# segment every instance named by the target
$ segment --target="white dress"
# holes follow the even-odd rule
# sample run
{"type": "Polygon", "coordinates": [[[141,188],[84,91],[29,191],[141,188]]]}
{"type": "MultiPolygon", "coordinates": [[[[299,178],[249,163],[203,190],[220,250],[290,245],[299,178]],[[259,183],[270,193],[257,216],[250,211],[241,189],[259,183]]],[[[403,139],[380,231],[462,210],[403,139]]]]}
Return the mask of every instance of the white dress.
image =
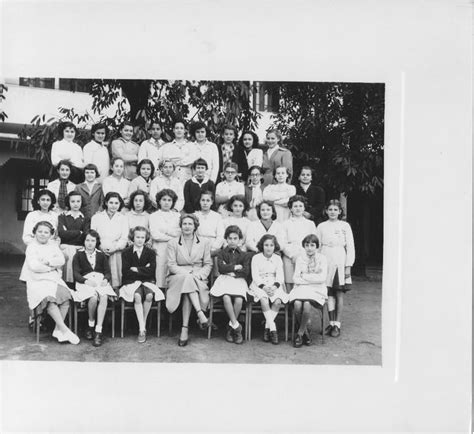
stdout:
{"type": "Polygon", "coordinates": [[[291,217],[282,224],[283,234],[283,243],[282,247],[283,253],[283,258],[285,281],[287,283],[293,283],[293,276],[295,268],[295,264],[296,258],[304,252],[304,249],[302,245],[302,241],[308,234],[316,234],[316,227],[313,221],[309,220],[304,217],[294,218],[296,217],[291,217]]]}
{"type": "Polygon", "coordinates": [[[289,297],[285,290],[282,258],[278,255],[274,254],[269,258],[265,257],[262,252],[252,258],[251,268],[252,282],[249,288],[249,294],[252,295],[256,302],[263,298],[268,298],[272,303],[279,298],[285,305],[288,301],[289,297]],[[271,286],[277,282],[279,286],[271,298],[259,285],[271,286]]]}
{"type": "Polygon", "coordinates": [[[162,146],[159,150],[159,161],[170,160],[174,162],[176,166],[176,175],[180,180],[182,184],[192,177],[192,173],[191,166],[198,157],[198,153],[195,143],[186,141],[180,145],[175,140],[162,146]]]}
{"type": "Polygon", "coordinates": [[[162,176],[158,176],[152,180],[150,188],[150,199],[154,207],[157,208],[156,198],[156,194],[160,191],[164,189],[171,189],[176,193],[178,198],[174,208],[179,212],[183,209],[184,205],[184,200],[183,185],[178,178],[173,176],[169,178],[162,176]]]}
{"type": "Polygon", "coordinates": [[[198,218],[199,222],[199,226],[197,230],[197,235],[204,238],[208,239],[210,243],[211,252],[214,252],[218,250],[223,246],[224,240],[224,223],[222,218],[220,214],[212,210],[205,214],[201,211],[197,211],[194,213],[198,218]]]}
{"type": "Polygon", "coordinates": [[[77,291],[71,291],[72,297],[75,302],[81,302],[86,300],[97,294],[101,295],[105,295],[116,298],[117,295],[109,283],[104,286],[100,285],[104,278],[104,274],[97,272],[90,272],[83,277],[88,280],[95,281],[98,285],[94,287],[83,283],[76,282],[75,287],[77,291]]]}
{"type": "MultiPolygon", "coordinates": [[[[243,217],[239,218],[231,215],[229,217],[224,219],[224,228],[227,229],[227,227],[234,225],[239,227],[241,229],[243,236],[242,240],[239,242],[239,246],[243,251],[247,251],[246,242],[246,237],[248,228],[251,221],[247,217],[243,217]]],[[[226,240],[224,240],[224,247],[228,246],[226,240]]]]}
{"type": "Polygon", "coordinates": [[[117,212],[110,218],[105,210],[97,213],[92,217],[91,224],[91,229],[95,230],[99,233],[101,240],[101,249],[111,248],[117,250],[109,256],[109,261],[112,279],[112,286],[117,289],[121,284],[121,267],[122,263],[121,258],[121,252],[127,245],[129,229],[128,228],[128,220],[126,216],[118,212],[117,212]]]}
{"type": "Polygon", "coordinates": [[[114,175],[110,175],[103,180],[102,187],[104,198],[108,192],[118,192],[127,206],[129,199],[129,195],[130,181],[123,177],[119,178],[115,177],[114,175]]]}
{"type": "Polygon", "coordinates": [[[215,184],[217,180],[219,175],[219,154],[218,149],[216,144],[207,140],[204,143],[200,144],[196,142],[195,143],[197,151],[197,158],[202,158],[206,161],[208,165],[207,175],[215,184]]]}
{"type": "Polygon", "coordinates": [[[289,295],[289,301],[294,302],[295,300],[308,301],[313,301],[323,306],[327,299],[327,288],[326,284],[327,272],[327,261],[325,256],[317,252],[313,257],[309,257],[305,254],[300,255],[296,260],[295,272],[293,278],[294,286],[289,295]]]}
{"type": "Polygon", "coordinates": [[[271,184],[266,187],[263,191],[263,200],[267,200],[273,203],[277,214],[277,221],[282,222],[286,221],[290,216],[290,211],[288,207],[288,201],[290,197],[296,195],[296,187],[292,185],[285,183],[279,184],[271,184]]]}
{"type": "Polygon", "coordinates": [[[101,144],[93,140],[92,140],[84,146],[83,151],[84,157],[84,161],[85,165],[90,164],[95,164],[99,172],[99,176],[97,178],[98,182],[102,183],[105,178],[109,176],[110,168],[110,158],[108,149],[107,145],[101,144]]]}
{"type": "Polygon", "coordinates": [[[24,224],[23,231],[22,239],[25,245],[29,245],[34,239],[33,229],[36,224],[41,221],[46,221],[50,223],[55,229],[55,233],[51,240],[59,242],[57,233],[58,221],[58,214],[53,211],[49,211],[45,213],[40,210],[35,210],[27,214],[24,224]]]}
{"type": "Polygon", "coordinates": [[[277,221],[273,221],[267,232],[267,230],[260,220],[255,221],[251,221],[248,227],[246,237],[246,246],[248,251],[256,252],[258,251],[257,246],[258,243],[263,236],[267,234],[274,235],[282,248],[282,245],[284,240],[283,231],[282,225],[277,221]]]}
{"type": "Polygon", "coordinates": [[[41,244],[34,240],[27,246],[25,257],[25,261],[20,274],[20,280],[26,282],[27,290],[27,297],[29,308],[32,310],[38,306],[45,298],[49,297],[56,298],[58,285],[68,289],[67,284],[61,279],[61,268],[65,262],[64,257],[57,243],[51,241],[46,244],[41,244]],[[43,261],[48,261],[51,266],[45,265],[43,261]]]}
{"type": "Polygon", "coordinates": [[[53,166],[57,166],[61,160],[69,160],[74,167],[80,168],[84,167],[83,155],[83,151],[81,147],[77,144],[73,142],[62,139],[62,140],[54,142],[51,149],[51,161],[53,166]]]}
{"type": "Polygon", "coordinates": [[[152,136],[150,139],[143,141],[139,148],[138,153],[138,163],[140,163],[143,159],[147,159],[151,160],[155,168],[155,174],[158,174],[159,170],[159,152],[160,148],[164,145],[164,141],[160,138],[157,142],[152,136]]]}
{"type": "Polygon", "coordinates": [[[353,266],[355,259],[355,249],[353,235],[350,225],[346,222],[341,220],[333,221],[328,220],[319,224],[317,228],[316,233],[320,242],[320,252],[327,257],[328,269],[326,285],[332,289],[336,273],[338,273],[338,282],[340,286],[351,283],[345,280],[345,272],[344,268],[347,266],[353,266]]]}
{"type": "Polygon", "coordinates": [[[245,195],[245,187],[243,183],[236,181],[228,182],[224,180],[216,185],[215,195],[216,199],[220,196],[228,197],[225,202],[219,205],[218,212],[225,218],[230,214],[226,207],[227,202],[232,196],[237,195],[245,195]]]}
{"type": "Polygon", "coordinates": [[[167,262],[167,249],[168,241],[179,236],[181,232],[179,225],[180,214],[175,211],[169,211],[167,212],[160,210],[150,215],[150,231],[153,247],[157,255],[156,268],[156,285],[161,288],[166,288],[167,286],[168,267],[167,262]]]}

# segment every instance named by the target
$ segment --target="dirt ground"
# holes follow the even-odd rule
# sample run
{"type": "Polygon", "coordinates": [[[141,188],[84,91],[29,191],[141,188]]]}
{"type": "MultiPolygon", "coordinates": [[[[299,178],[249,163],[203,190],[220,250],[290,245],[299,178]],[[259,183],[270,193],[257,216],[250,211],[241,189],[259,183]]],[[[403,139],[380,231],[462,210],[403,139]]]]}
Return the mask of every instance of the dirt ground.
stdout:
{"type": "MultiPolygon", "coordinates": [[[[381,365],[381,311],[382,277],[381,269],[371,267],[368,271],[368,279],[354,278],[353,290],[346,294],[341,334],[339,338],[326,337],[325,344],[321,343],[319,312],[314,311],[312,321],[313,344],[309,347],[293,348],[290,341],[284,342],[284,315],[279,315],[277,323],[281,341],[279,345],[266,344],[261,339],[262,331],[261,314],[253,314],[252,340],[240,345],[227,343],[223,338],[225,318],[221,314],[215,318],[219,328],[209,341],[197,326],[191,328],[189,345],[183,348],[177,346],[180,319],[176,317],[171,336],[168,332],[168,318],[162,313],[161,338],[156,338],[156,323],[152,324],[146,344],[137,344],[136,339],[136,323],[133,312],[128,313],[127,328],[124,338],[118,338],[120,313],[117,308],[116,321],[116,338],[110,338],[110,318],[106,318],[104,329],[105,340],[102,347],[96,348],[83,338],[79,345],[59,344],[51,335],[51,330],[42,330],[39,345],[32,330],[28,328],[28,311],[25,285],[18,280],[21,264],[18,260],[4,261],[0,265],[0,360],[68,361],[95,362],[161,362],[244,363],[307,364],[381,365]]],[[[79,336],[87,321],[84,313],[79,319],[79,336]]],[[[291,315],[289,326],[291,333],[291,315]]]]}

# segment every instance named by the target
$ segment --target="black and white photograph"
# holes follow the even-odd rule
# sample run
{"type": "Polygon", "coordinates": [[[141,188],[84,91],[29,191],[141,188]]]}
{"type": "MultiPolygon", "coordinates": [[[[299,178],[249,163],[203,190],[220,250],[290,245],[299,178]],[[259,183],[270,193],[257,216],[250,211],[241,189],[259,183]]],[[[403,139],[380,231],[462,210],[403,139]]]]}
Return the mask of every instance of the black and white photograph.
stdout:
{"type": "Polygon", "coordinates": [[[81,79],[19,77],[3,83],[2,162],[2,253],[5,257],[4,285],[15,304],[4,304],[1,319],[5,337],[0,348],[2,359],[141,362],[279,363],[380,365],[383,235],[384,114],[385,84],[381,83],[81,79]]]}
{"type": "Polygon", "coordinates": [[[0,432],[472,432],[472,3],[468,0],[405,1],[294,0],[219,2],[215,0],[3,1],[0,9],[2,44],[0,70],[0,432]]]}

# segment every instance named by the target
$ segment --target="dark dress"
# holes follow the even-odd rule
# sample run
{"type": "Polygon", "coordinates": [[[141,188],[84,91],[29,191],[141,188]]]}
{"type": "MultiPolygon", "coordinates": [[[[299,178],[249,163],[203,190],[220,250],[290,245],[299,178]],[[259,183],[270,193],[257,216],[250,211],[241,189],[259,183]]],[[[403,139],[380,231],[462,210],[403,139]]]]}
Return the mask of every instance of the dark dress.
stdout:
{"type": "Polygon", "coordinates": [[[304,196],[307,200],[307,204],[306,211],[311,214],[311,220],[317,225],[323,221],[323,212],[325,205],[325,192],[323,188],[319,186],[316,186],[311,184],[305,193],[299,182],[295,185],[296,189],[296,194],[304,196]]]}
{"type": "Polygon", "coordinates": [[[200,196],[202,192],[207,191],[211,191],[215,196],[215,185],[212,180],[208,180],[200,185],[194,176],[193,177],[185,182],[183,191],[184,195],[184,211],[189,214],[199,210],[200,208],[200,196]]]}

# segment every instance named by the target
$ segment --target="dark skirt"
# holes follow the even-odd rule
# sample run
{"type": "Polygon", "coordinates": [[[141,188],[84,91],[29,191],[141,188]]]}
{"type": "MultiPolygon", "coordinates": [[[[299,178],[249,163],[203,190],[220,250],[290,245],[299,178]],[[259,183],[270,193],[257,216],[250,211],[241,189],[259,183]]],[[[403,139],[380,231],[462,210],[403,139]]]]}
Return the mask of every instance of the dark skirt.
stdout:
{"type": "Polygon", "coordinates": [[[340,291],[344,293],[345,293],[351,290],[351,285],[349,284],[340,284],[339,273],[340,272],[336,271],[332,284],[332,286],[328,286],[328,296],[330,296],[335,297],[337,292],[340,291]]]}

